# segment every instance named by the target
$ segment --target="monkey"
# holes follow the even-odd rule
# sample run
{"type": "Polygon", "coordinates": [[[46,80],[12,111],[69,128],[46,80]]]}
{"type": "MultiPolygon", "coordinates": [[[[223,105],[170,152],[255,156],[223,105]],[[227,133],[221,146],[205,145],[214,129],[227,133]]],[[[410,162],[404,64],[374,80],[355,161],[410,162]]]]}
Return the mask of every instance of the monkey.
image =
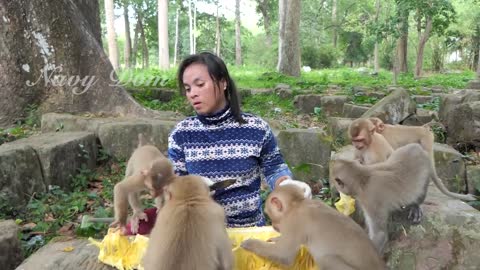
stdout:
{"type": "MultiPolygon", "coordinates": [[[[376,132],[376,126],[367,118],[358,118],[349,125],[348,132],[349,137],[351,140],[354,147],[354,159],[358,159],[363,164],[368,165],[386,161],[388,157],[392,154],[393,148],[383,136],[376,132]]],[[[420,222],[421,216],[421,209],[419,205],[414,204],[410,206],[409,219],[415,224],[420,222]]],[[[363,215],[359,206],[356,215],[351,217],[361,225],[364,225],[363,215]]]]}
{"type": "Polygon", "coordinates": [[[378,251],[382,252],[388,240],[387,229],[387,222],[390,215],[393,211],[401,208],[406,205],[416,204],[420,205],[425,199],[430,179],[439,187],[442,180],[437,175],[435,170],[430,161],[428,153],[418,144],[414,143],[397,148],[386,161],[370,165],[361,164],[358,160],[351,160],[339,159],[335,160],[332,169],[332,181],[338,190],[343,193],[353,197],[358,201],[364,213],[367,226],[368,235],[375,245],[378,251]]]}
{"type": "Polygon", "coordinates": [[[383,136],[376,132],[376,128],[374,124],[368,119],[364,118],[360,118],[355,120],[350,124],[348,134],[350,138],[355,149],[354,157],[364,164],[372,164],[385,161],[389,157],[393,151],[392,147],[383,136]]]}
{"type": "MultiPolygon", "coordinates": [[[[383,135],[389,144],[395,149],[410,143],[419,143],[427,153],[434,169],[436,172],[435,166],[434,153],[433,149],[434,141],[434,135],[428,126],[429,124],[422,126],[408,126],[384,124],[382,120],[378,118],[373,117],[369,119],[375,126],[377,132],[383,135]]],[[[466,201],[474,201],[477,199],[471,194],[460,194],[451,192],[444,186],[443,182],[439,182],[437,185],[441,192],[450,197],[466,201]]]]}
{"type": "Polygon", "coordinates": [[[172,181],[175,176],[173,166],[169,160],[154,145],[148,144],[142,134],[138,134],[138,146],[132,154],[128,161],[125,176],[125,178],[114,186],[114,222],[110,223],[110,227],[120,227],[124,232],[127,223],[128,209],[127,200],[133,211],[131,222],[131,231],[135,234],[138,230],[138,223],[142,220],[147,221],[147,215],[143,212],[143,208],[140,201],[140,192],[147,190],[155,200],[157,208],[157,213],[162,207],[162,200],[161,196],[163,187],[172,181]]]}
{"type": "Polygon", "coordinates": [[[202,269],[229,270],[233,269],[233,262],[232,243],[229,238],[226,230],[224,209],[211,198],[209,187],[201,177],[196,175],[177,176],[164,190],[166,203],[157,216],[143,260],[144,270],[185,270],[202,269]]]}
{"type": "Polygon", "coordinates": [[[247,239],[241,243],[241,247],[269,260],[288,266],[292,265],[301,246],[305,245],[320,270],[338,270],[342,269],[359,270],[363,269],[376,270],[385,269],[385,264],[379,254],[363,229],[351,219],[328,206],[323,201],[305,198],[301,189],[292,185],[284,185],[274,189],[267,198],[264,212],[270,217],[273,228],[281,234],[278,238],[271,239],[272,243],[254,239],[247,239]]]}

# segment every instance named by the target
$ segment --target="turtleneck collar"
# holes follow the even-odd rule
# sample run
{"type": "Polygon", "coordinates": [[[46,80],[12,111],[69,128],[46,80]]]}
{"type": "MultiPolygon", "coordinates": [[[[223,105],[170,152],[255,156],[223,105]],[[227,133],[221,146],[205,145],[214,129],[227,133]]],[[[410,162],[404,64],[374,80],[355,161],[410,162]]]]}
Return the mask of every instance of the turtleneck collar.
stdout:
{"type": "Polygon", "coordinates": [[[202,122],[205,125],[216,125],[224,122],[234,117],[233,116],[230,107],[228,103],[223,109],[219,111],[212,114],[205,115],[197,114],[197,117],[201,123],[202,122]]]}

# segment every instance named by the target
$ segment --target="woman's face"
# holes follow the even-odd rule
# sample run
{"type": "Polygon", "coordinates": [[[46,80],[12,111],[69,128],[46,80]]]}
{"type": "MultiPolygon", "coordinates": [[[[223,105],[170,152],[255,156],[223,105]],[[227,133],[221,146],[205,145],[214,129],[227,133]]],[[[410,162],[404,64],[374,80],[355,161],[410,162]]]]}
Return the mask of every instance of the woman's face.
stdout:
{"type": "Polygon", "coordinates": [[[186,92],[186,96],[189,102],[198,114],[206,115],[214,113],[222,109],[226,106],[226,101],[225,92],[226,84],[223,80],[219,83],[220,89],[217,89],[217,86],[210,76],[206,65],[198,63],[193,63],[186,68],[183,74],[183,84],[186,92]]]}

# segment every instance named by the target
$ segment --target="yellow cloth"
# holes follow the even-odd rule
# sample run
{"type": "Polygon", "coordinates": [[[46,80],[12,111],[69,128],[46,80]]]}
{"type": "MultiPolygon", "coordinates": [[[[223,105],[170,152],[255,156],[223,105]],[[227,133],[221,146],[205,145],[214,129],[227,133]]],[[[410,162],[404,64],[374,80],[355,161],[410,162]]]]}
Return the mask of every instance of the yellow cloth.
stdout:
{"type": "MultiPolygon", "coordinates": [[[[313,259],[309,254],[306,248],[302,247],[292,267],[283,267],[266,260],[240,247],[242,241],[250,238],[254,238],[266,241],[266,240],[280,235],[269,226],[262,227],[236,228],[228,228],[227,231],[232,243],[232,248],[235,259],[235,270],[288,270],[292,269],[311,270],[318,270],[314,263],[313,259]]],[[[128,237],[120,235],[120,232],[109,229],[108,233],[101,242],[89,238],[90,241],[99,248],[99,254],[98,259],[102,262],[121,270],[144,269],[141,265],[141,259],[146,249],[148,242],[148,238],[144,236],[140,235],[128,237]]]]}
{"type": "Polygon", "coordinates": [[[335,204],[336,209],[340,212],[348,216],[352,214],[355,210],[355,199],[354,199],[351,197],[342,193],[340,193],[340,200],[337,202],[335,204]]]}

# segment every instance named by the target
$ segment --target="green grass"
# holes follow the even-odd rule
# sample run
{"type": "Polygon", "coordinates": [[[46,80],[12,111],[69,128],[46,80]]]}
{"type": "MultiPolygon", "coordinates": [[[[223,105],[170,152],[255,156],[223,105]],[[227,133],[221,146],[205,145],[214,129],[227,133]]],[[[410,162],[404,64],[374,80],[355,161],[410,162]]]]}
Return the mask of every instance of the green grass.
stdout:
{"type": "MultiPolygon", "coordinates": [[[[392,72],[381,70],[378,75],[370,75],[370,71],[360,72],[355,69],[345,68],[314,70],[310,72],[302,72],[300,77],[290,77],[271,70],[259,67],[242,67],[230,66],[229,70],[239,89],[274,88],[277,84],[282,83],[290,85],[294,95],[299,94],[301,90],[309,90],[314,93],[323,93],[331,84],[342,88],[337,94],[351,95],[355,104],[374,104],[379,98],[363,95],[354,95],[352,89],[356,86],[366,87],[374,91],[384,92],[387,87],[392,84],[392,72]]],[[[155,110],[165,110],[179,112],[185,115],[192,115],[193,111],[182,95],[176,94],[171,102],[161,102],[152,98],[150,90],[154,88],[162,88],[177,89],[176,76],[176,70],[172,69],[165,71],[155,69],[135,70],[120,71],[119,76],[122,85],[130,89],[141,90],[132,92],[135,99],[145,106],[155,110]]],[[[411,73],[399,75],[398,86],[408,89],[411,94],[420,95],[430,94],[422,88],[426,87],[439,86],[444,89],[455,88],[464,88],[468,82],[475,77],[475,73],[471,71],[466,71],[456,74],[432,74],[416,81],[411,73]]],[[[273,94],[268,95],[256,95],[243,98],[243,111],[251,112],[263,117],[277,118],[294,113],[295,111],[291,100],[283,100],[273,94]]],[[[438,103],[424,104],[425,109],[438,110],[438,103]]]]}
{"type": "Polygon", "coordinates": [[[291,114],[295,111],[292,101],[287,99],[283,99],[278,96],[274,94],[258,94],[245,97],[242,101],[242,110],[246,112],[254,113],[263,117],[275,118],[280,115],[291,114]]]}
{"type": "MultiPolygon", "coordinates": [[[[314,70],[310,72],[302,72],[301,76],[297,78],[284,75],[272,70],[265,69],[260,67],[243,67],[229,66],[229,72],[239,88],[271,88],[280,83],[285,83],[291,85],[293,89],[309,89],[322,86],[331,85],[337,85],[343,87],[361,86],[378,88],[381,89],[392,84],[392,73],[384,70],[380,71],[378,75],[374,76],[369,74],[360,72],[355,69],[345,68],[314,70]]],[[[177,88],[176,77],[176,70],[172,69],[165,71],[161,71],[157,69],[135,70],[128,70],[119,72],[119,77],[122,84],[130,88],[145,89],[160,87],[175,89],[177,88]]],[[[404,74],[400,75],[398,85],[402,87],[409,88],[426,87],[439,85],[444,87],[459,88],[464,88],[469,81],[475,77],[475,73],[471,71],[465,71],[457,74],[433,74],[419,80],[415,80],[412,74],[404,74]]]]}

